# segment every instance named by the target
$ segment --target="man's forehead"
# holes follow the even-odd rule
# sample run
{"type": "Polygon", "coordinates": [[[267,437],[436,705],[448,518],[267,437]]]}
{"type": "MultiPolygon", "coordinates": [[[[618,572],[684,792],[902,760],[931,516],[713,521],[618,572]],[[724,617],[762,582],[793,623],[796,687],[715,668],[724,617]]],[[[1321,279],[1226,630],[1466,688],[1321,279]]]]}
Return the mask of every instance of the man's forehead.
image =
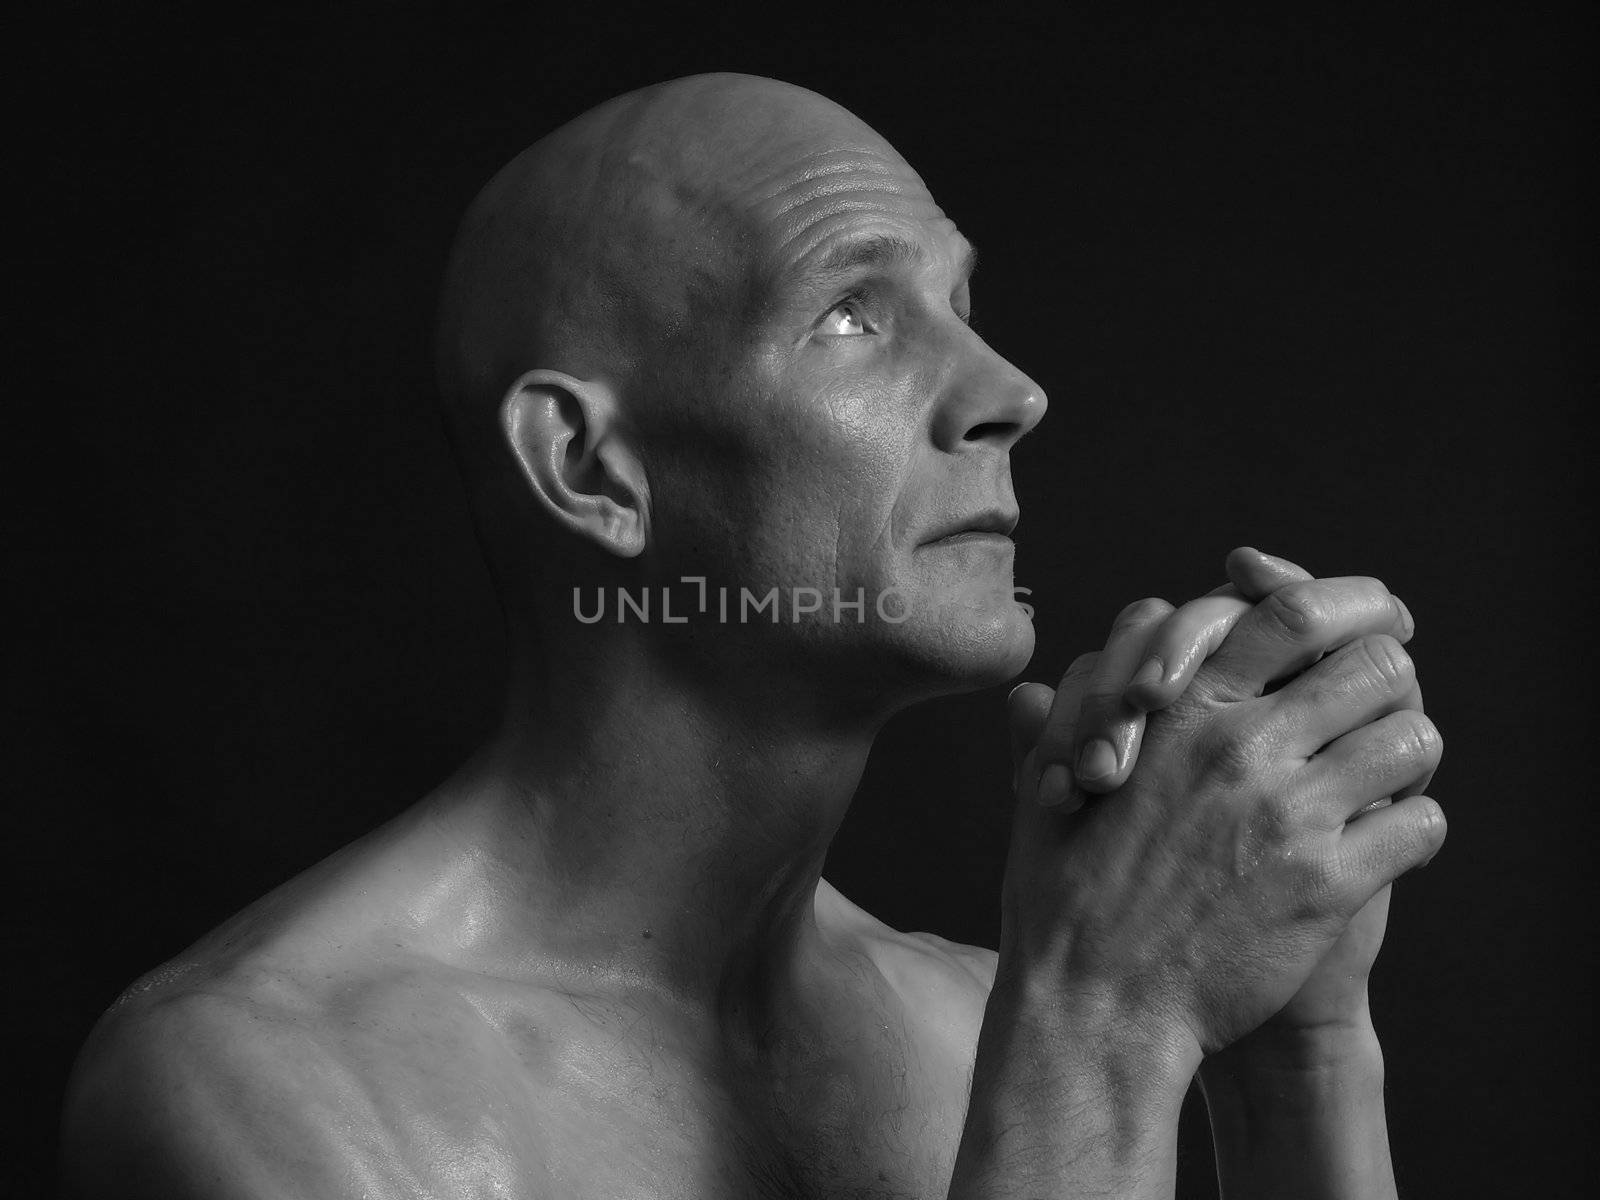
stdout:
{"type": "Polygon", "coordinates": [[[744,77],[685,81],[651,101],[640,122],[618,130],[629,142],[628,173],[655,198],[644,206],[660,236],[675,237],[697,228],[727,258],[726,266],[770,276],[810,268],[838,242],[870,236],[921,246],[921,255],[961,259],[968,248],[917,172],[875,131],[846,110],[820,96],[789,85],[744,77]]]}
{"type": "Polygon", "coordinates": [[[818,149],[782,164],[733,200],[745,214],[761,267],[771,274],[815,276],[866,266],[886,266],[943,257],[959,260],[971,251],[954,224],[937,205],[922,179],[885,144],[881,149],[859,147],[818,149]]]}

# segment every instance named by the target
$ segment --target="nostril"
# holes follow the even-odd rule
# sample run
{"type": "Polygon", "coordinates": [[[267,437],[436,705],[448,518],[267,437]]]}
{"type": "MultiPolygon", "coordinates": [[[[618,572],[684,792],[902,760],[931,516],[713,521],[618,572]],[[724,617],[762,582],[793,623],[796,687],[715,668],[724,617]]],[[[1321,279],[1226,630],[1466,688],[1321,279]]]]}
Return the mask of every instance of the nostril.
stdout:
{"type": "Polygon", "coordinates": [[[1014,422],[982,422],[972,427],[966,432],[964,440],[971,442],[976,442],[988,440],[995,438],[1009,438],[1013,436],[1017,428],[1014,422]]]}

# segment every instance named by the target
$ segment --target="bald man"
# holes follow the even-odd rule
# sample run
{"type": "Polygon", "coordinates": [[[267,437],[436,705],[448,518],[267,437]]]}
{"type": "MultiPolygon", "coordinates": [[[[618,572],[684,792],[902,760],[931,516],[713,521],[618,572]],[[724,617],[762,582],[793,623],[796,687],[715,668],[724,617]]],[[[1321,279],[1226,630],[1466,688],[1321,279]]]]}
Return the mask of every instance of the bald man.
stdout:
{"type": "Polygon", "coordinates": [[[1178,609],[1153,600],[1129,606],[1102,651],[1077,660],[1055,688],[1026,684],[1011,695],[1017,804],[998,953],[886,927],[821,879],[822,865],[882,722],[913,701],[1009,680],[1029,662],[1033,630],[1012,589],[1010,448],[1041,419],[1044,395],[967,325],[972,249],[908,165],[872,130],[821,96],[767,80],[710,75],[612,100],[534,145],[491,182],[464,220],[445,288],[439,357],[445,409],[508,620],[509,687],[499,731],[454,776],[394,820],[281,887],[130,988],[92,1033],[72,1078],[64,1128],[64,1181],[74,1197],[218,1198],[1171,1196],[1179,1103],[1198,1071],[1207,1091],[1227,1195],[1374,1198],[1393,1194],[1366,977],[1382,938],[1389,881],[1434,854],[1444,834],[1438,805],[1416,794],[1438,760],[1439,739],[1416,700],[1406,609],[1374,579],[1312,580],[1292,564],[1243,550],[1228,559],[1229,584],[1178,609]]]}

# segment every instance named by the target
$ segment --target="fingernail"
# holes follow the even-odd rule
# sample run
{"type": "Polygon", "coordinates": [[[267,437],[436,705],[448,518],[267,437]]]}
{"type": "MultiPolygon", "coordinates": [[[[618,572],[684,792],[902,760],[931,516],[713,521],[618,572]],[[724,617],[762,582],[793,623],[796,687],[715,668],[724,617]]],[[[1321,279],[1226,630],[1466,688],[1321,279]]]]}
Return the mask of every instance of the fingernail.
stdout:
{"type": "Polygon", "coordinates": [[[1080,752],[1077,765],[1078,777],[1085,782],[1095,782],[1114,774],[1118,766],[1115,748],[1104,738],[1095,738],[1084,745],[1080,752]]]}
{"type": "Polygon", "coordinates": [[[1130,686],[1149,687],[1155,687],[1161,685],[1165,672],[1165,666],[1160,656],[1151,656],[1134,676],[1130,682],[1130,686]]]}
{"type": "Polygon", "coordinates": [[[1402,631],[1400,640],[1408,640],[1414,632],[1415,628],[1414,620],[1408,608],[1400,598],[1391,594],[1391,598],[1398,612],[1400,618],[1402,631]]]}
{"type": "Polygon", "coordinates": [[[1055,763],[1046,768],[1041,777],[1037,794],[1037,801],[1041,807],[1056,807],[1066,800],[1071,790],[1072,782],[1070,773],[1063,764],[1055,763]]]}

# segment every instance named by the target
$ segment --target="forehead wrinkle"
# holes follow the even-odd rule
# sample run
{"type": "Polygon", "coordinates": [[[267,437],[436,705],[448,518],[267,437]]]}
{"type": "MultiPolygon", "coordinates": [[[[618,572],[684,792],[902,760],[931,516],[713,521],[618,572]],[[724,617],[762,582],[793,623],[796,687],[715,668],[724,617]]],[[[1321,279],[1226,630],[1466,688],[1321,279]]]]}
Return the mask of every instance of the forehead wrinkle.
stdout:
{"type": "Polygon", "coordinates": [[[764,204],[787,192],[805,188],[816,181],[852,172],[860,172],[868,175],[903,178],[911,169],[896,157],[857,147],[838,147],[811,153],[803,158],[787,162],[777,169],[750,182],[739,191],[739,195],[754,205],[764,204]]]}
{"type": "Polygon", "coordinates": [[[748,182],[734,182],[724,175],[698,178],[687,188],[697,207],[714,213],[756,237],[757,242],[771,240],[773,230],[782,226],[794,211],[813,201],[841,193],[890,194],[903,187],[894,158],[857,147],[844,147],[812,152],[800,159],[792,159],[748,182]]]}
{"type": "Polygon", "coordinates": [[[914,206],[914,198],[906,195],[900,180],[890,176],[863,179],[853,175],[849,177],[824,177],[781,190],[761,207],[761,211],[773,220],[780,220],[805,207],[845,194],[854,194],[866,197],[884,195],[899,196],[908,207],[914,206]]]}
{"type": "Polygon", "coordinates": [[[859,179],[848,182],[836,181],[822,189],[806,188],[804,193],[785,197],[761,214],[768,228],[777,235],[771,256],[782,265],[798,264],[815,251],[822,238],[805,236],[831,219],[857,213],[875,213],[912,222],[917,220],[917,204],[892,182],[865,187],[859,179]]]}
{"type": "Polygon", "coordinates": [[[759,222],[770,227],[791,226],[809,216],[808,210],[845,197],[869,203],[874,201],[903,215],[911,215],[921,206],[942,217],[920,177],[892,151],[885,153],[854,147],[819,150],[790,162],[738,190],[735,199],[759,222]]]}
{"type": "Polygon", "coordinates": [[[918,176],[894,169],[893,163],[884,162],[867,171],[853,169],[860,164],[848,164],[823,173],[814,173],[802,167],[799,176],[758,192],[747,193],[753,202],[751,206],[769,220],[780,221],[813,204],[822,203],[833,197],[849,193],[870,197],[896,196],[907,210],[923,205],[937,213],[938,207],[918,176]]]}
{"type": "Polygon", "coordinates": [[[881,200],[868,197],[834,196],[815,206],[821,208],[781,240],[774,249],[774,255],[785,273],[798,269],[804,270],[807,261],[817,255],[830,240],[843,235],[868,232],[872,222],[853,223],[850,218],[863,214],[879,218],[883,226],[896,232],[891,237],[902,236],[902,240],[916,242],[917,227],[924,223],[910,206],[885,206],[881,200]],[[903,232],[910,232],[913,236],[903,237],[903,232]]]}

